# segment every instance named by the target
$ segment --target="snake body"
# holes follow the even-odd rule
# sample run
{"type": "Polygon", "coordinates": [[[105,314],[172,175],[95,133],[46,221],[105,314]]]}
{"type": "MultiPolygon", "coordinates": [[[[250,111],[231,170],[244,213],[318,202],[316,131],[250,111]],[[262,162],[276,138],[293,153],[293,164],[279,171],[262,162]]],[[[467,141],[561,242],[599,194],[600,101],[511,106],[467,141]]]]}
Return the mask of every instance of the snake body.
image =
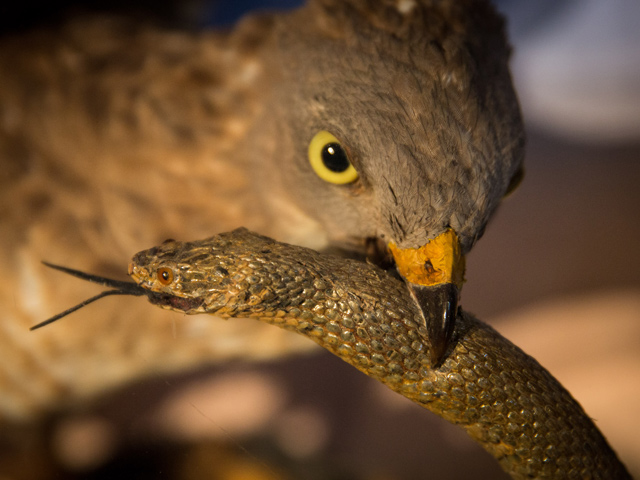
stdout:
{"type": "Polygon", "coordinates": [[[388,387],[462,428],[498,460],[504,470],[517,479],[532,478],[620,479],[631,478],[601,433],[572,396],[537,362],[490,327],[459,309],[452,344],[443,363],[435,368],[431,362],[425,328],[403,282],[389,273],[367,263],[321,254],[309,249],[283,244],[241,229],[196,242],[170,241],[135,255],[129,268],[130,275],[142,287],[150,292],[149,299],[161,307],[189,314],[207,313],[225,317],[251,317],[302,334],[388,387]]]}

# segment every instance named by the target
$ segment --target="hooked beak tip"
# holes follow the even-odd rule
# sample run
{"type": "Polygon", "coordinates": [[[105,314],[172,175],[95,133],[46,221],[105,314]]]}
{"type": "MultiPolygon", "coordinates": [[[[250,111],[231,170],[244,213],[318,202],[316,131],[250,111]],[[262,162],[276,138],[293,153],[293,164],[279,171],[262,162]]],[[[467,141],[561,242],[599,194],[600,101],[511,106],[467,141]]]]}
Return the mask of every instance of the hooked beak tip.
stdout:
{"type": "Polygon", "coordinates": [[[444,360],[452,338],[458,309],[459,291],[456,285],[452,283],[447,283],[429,286],[419,285],[407,282],[411,294],[418,306],[426,328],[432,365],[439,366],[444,360]]]}

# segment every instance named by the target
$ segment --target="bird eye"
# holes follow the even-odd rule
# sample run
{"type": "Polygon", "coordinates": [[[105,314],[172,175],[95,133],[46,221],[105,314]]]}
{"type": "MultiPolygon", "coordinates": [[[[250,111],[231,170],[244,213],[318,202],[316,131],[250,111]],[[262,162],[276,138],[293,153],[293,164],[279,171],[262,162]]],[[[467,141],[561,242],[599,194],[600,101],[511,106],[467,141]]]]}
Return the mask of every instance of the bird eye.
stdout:
{"type": "Polygon", "coordinates": [[[158,281],[163,285],[168,285],[173,282],[174,278],[174,274],[172,270],[170,268],[162,267],[157,270],[156,275],[158,281]]]}
{"type": "Polygon", "coordinates": [[[358,176],[357,172],[351,163],[345,150],[337,138],[327,131],[319,131],[313,138],[310,143],[308,152],[310,164],[317,175],[322,179],[330,183],[341,185],[351,183],[357,180],[358,176]]]}

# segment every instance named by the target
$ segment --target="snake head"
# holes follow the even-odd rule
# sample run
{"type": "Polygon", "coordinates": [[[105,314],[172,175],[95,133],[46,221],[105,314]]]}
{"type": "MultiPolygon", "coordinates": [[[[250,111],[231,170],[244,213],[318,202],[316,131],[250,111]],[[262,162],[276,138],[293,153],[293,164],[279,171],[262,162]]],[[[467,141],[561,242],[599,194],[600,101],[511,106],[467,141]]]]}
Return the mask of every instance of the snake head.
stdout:
{"type": "Polygon", "coordinates": [[[168,240],[162,244],[140,252],[134,256],[128,267],[128,273],[138,286],[149,292],[148,298],[150,302],[163,308],[189,314],[205,313],[204,302],[205,294],[204,276],[194,269],[193,265],[186,261],[189,256],[186,252],[190,249],[191,245],[187,242],[168,240]]]}
{"type": "Polygon", "coordinates": [[[189,314],[206,313],[215,313],[222,316],[236,316],[256,304],[264,301],[266,290],[259,286],[251,285],[251,279],[247,269],[250,261],[242,252],[244,244],[242,240],[245,235],[253,241],[259,236],[249,234],[244,228],[236,231],[193,242],[187,242],[168,240],[158,246],[137,253],[130,263],[128,273],[139,286],[153,294],[148,296],[150,302],[163,308],[189,314]]]}
{"type": "Polygon", "coordinates": [[[87,281],[111,288],[31,327],[30,330],[37,330],[58,320],[106,296],[119,295],[146,296],[150,302],[163,308],[189,314],[206,313],[217,313],[221,316],[237,316],[252,309],[257,303],[264,303],[274,297],[272,290],[265,287],[264,282],[269,283],[274,275],[268,275],[258,285],[257,278],[247,274],[248,269],[254,265],[250,255],[252,251],[269,252],[267,245],[276,245],[273,240],[249,232],[244,228],[196,242],[182,242],[168,240],[159,246],[140,252],[134,256],[127,272],[136,282],[115,280],[59,265],[43,262],[48,267],[87,281]]]}

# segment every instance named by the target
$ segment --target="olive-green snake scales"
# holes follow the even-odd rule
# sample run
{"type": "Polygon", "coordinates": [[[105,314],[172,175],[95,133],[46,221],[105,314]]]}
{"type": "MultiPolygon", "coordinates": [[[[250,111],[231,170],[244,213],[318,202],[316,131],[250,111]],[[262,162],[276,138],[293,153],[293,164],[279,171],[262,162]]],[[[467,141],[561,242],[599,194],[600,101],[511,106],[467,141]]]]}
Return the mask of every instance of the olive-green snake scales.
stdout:
{"type": "Polygon", "coordinates": [[[303,334],[352,365],[401,394],[462,428],[496,458],[512,478],[595,479],[624,479],[630,476],[605,439],[581,407],[559,383],[533,359],[488,326],[462,310],[458,312],[452,345],[443,363],[435,368],[431,364],[425,328],[405,284],[399,279],[371,264],[318,253],[305,248],[288,245],[240,229],[196,242],[169,241],[135,255],[128,271],[139,286],[130,287],[139,295],[146,294],[151,302],[165,308],[189,314],[208,313],[224,317],[251,317],[303,334]]]}

